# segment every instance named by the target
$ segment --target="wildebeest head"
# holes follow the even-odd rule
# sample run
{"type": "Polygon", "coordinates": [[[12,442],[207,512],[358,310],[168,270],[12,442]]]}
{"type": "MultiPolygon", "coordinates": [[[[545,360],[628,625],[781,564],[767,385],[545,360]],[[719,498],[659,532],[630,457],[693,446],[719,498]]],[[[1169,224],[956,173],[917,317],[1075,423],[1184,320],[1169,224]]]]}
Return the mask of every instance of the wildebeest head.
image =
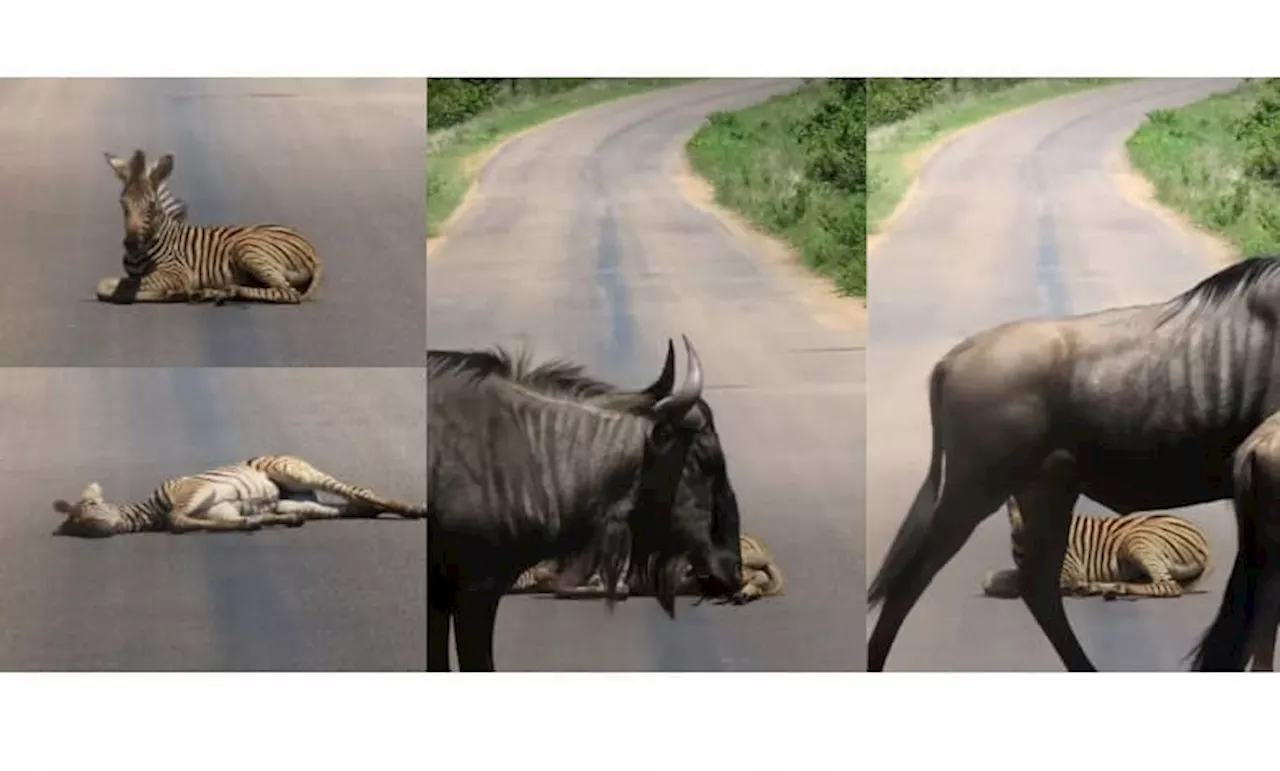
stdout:
{"type": "Polygon", "coordinates": [[[125,233],[124,246],[128,254],[135,254],[144,249],[154,236],[156,220],[162,216],[162,204],[159,189],[175,168],[173,154],[165,154],[156,161],[148,165],[143,151],[139,149],[127,160],[105,153],[106,159],[123,185],[120,201],[123,212],[125,233]]]}
{"type": "MultiPolygon", "coordinates": [[[[638,542],[652,537],[657,543],[641,544],[640,550],[652,554],[649,569],[655,592],[667,613],[674,614],[674,597],[687,561],[704,596],[731,598],[741,587],[740,514],[710,406],[701,397],[702,374],[700,362],[688,338],[684,339],[689,358],[689,372],[686,383],[678,393],[659,397],[654,406],[655,422],[647,443],[633,533],[638,542]],[[660,541],[653,535],[658,526],[666,533],[660,541]]],[[[662,391],[663,377],[646,391],[656,396],[662,391]]],[[[672,360],[669,346],[668,368],[672,360]]]]}
{"type": "MultiPolygon", "coordinates": [[[[731,597],[741,586],[740,514],[710,405],[701,396],[703,376],[700,360],[686,336],[689,370],[681,390],[675,393],[675,349],[670,339],[661,373],[649,386],[634,392],[585,375],[580,366],[559,359],[533,367],[525,356],[514,359],[504,352],[431,351],[427,357],[439,366],[466,366],[471,370],[513,380],[533,389],[603,407],[644,416],[652,421],[641,466],[640,487],[629,525],[631,544],[630,570],[642,572],[668,615],[674,613],[674,597],[687,568],[691,568],[700,592],[709,597],[731,597]]],[[[610,587],[617,579],[606,563],[600,573],[610,587]]]]}
{"type": "Polygon", "coordinates": [[[120,518],[117,507],[104,501],[101,487],[96,481],[88,485],[74,504],[62,499],[54,500],[53,507],[55,511],[67,517],[52,534],[56,535],[95,538],[108,537],[114,534],[120,518]]]}

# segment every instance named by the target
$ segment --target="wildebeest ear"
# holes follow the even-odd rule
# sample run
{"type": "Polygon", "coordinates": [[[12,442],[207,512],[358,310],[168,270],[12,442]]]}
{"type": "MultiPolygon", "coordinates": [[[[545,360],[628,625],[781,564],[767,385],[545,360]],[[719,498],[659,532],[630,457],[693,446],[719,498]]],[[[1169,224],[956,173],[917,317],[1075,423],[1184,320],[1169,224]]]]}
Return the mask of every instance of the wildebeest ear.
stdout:
{"type": "Polygon", "coordinates": [[[1015,497],[1009,497],[1005,505],[1010,525],[1013,530],[1020,530],[1023,524],[1020,511],[1015,497]]]}
{"type": "Polygon", "coordinates": [[[170,176],[174,167],[174,156],[170,153],[166,153],[159,158],[148,170],[148,176],[150,181],[153,186],[157,186],[170,176]]]}
{"type": "Polygon", "coordinates": [[[109,152],[104,153],[108,162],[121,182],[127,182],[129,178],[129,161],[118,157],[109,152]]]}
{"type": "Polygon", "coordinates": [[[67,501],[63,499],[58,499],[53,502],[53,509],[60,514],[69,515],[74,512],[74,507],[67,501]]]}
{"type": "Polygon", "coordinates": [[[657,380],[641,391],[656,400],[669,396],[674,385],[675,377],[675,361],[673,341],[669,338],[666,356],[662,371],[657,380]]]}

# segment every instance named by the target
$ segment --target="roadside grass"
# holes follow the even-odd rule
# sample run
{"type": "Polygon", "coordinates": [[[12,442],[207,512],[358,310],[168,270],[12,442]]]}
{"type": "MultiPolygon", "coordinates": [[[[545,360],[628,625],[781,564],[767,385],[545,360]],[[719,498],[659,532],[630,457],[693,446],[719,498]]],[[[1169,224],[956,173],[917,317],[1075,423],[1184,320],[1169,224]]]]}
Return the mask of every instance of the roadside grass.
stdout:
{"type": "Polygon", "coordinates": [[[901,201],[918,170],[914,156],[927,146],[946,135],[995,115],[1048,99],[1125,81],[1112,78],[1031,79],[999,91],[984,93],[968,92],[955,99],[932,105],[905,119],[869,129],[867,139],[868,194],[867,207],[868,232],[875,233],[901,201]]]}
{"type": "Polygon", "coordinates": [[[864,296],[866,285],[865,246],[865,84],[843,93],[826,81],[813,81],[796,90],[742,110],[716,113],[691,137],[686,149],[693,170],[712,185],[717,203],[741,215],[763,230],[784,239],[797,249],[804,264],[832,279],[842,294],[864,296]]]}
{"type": "Polygon", "coordinates": [[[434,132],[428,127],[427,150],[427,213],[428,237],[434,237],[465,196],[488,151],[512,135],[536,125],[584,108],[621,98],[690,82],[694,79],[651,78],[647,79],[599,79],[570,90],[548,95],[531,95],[504,102],[466,121],[434,132]]]}
{"type": "MultiPolygon", "coordinates": [[[[1242,135],[1238,130],[1267,96],[1275,101],[1277,85],[1254,81],[1234,90],[1173,110],[1154,110],[1126,142],[1131,165],[1152,184],[1158,202],[1187,216],[1194,224],[1223,236],[1245,257],[1280,252],[1280,185],[1273,175],[1270,179],[1251,170],[1248,128],[1242,135]]],[[[1280,130],[1272,120],[1259,127],[1274,148],[1280,130]]]]}

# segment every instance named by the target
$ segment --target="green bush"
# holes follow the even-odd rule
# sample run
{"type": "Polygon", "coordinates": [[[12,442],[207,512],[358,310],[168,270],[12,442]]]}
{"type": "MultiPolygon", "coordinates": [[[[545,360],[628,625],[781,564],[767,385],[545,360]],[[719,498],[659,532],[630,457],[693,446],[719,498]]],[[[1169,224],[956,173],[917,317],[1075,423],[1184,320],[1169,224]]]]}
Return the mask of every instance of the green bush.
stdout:
{"type": "Polygon", "coordinates": [[[942,93],[943,79],[937,78],[878,78],[871,82],[866,111],[867,126],[872,127],[900,121],[934,104],[942,93]]]}
{"type": "Polygon", "coordinates": [[[588,78],[481,78],[471,79],[440,78],[429,80],[428,95],[428,126],[438,130],[452,126],[474,117],[500,104],[522,98],[547,96],[576,88],[593,80],[588,78]]]}
{"type": "Polygon", "coordinates": [[[874,127],[897,122],[910,117],[934,105],[959,99],[967,95],[985,95],[1005,90],[1027,80],[1026,78],[883,78],[870,80],[870,92],[867,103],[867,126],[874,127]]]}
{"type": "Polygon", "coordinates": [[[490,108],[498,99],[504,84],[503,79],[442,79],[429,79],[427,99],[427,121],[429,129],[442,129],[462,122],[490,108]]]}
{"type": "Polygon", "coordinates": [[[806,147],[807,163],[807,174],[811,179],[827,183],[847,193],[866,192],[866,79],[836,79],[829,82],[827,96],[800,129],[800,141],[806,147]]]}
{"type": "Polygon", "coordinates": [[[1245,162],[1245,173],[1258,179],[1273,183],[1280,183],[1280,79],[1268,79],[1259,92],[1258,97],[1249,113],[1238,123],[1236,130],[1236,137],[1243,147],[1245,162]]]}

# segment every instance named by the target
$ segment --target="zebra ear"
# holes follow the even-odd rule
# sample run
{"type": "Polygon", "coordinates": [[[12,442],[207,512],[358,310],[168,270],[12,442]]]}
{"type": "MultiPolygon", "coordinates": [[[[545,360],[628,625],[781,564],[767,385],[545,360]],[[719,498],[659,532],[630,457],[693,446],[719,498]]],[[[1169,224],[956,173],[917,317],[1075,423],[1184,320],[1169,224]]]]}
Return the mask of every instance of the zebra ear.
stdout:
{"type": "Polygon", "coordinates": [[[63,499],[58,499],[53,502],[53,509],[57,512],[64,515],[69,515],[73,513],[74,508],[70,503],[63,499]]]}
{"type": "Polygon", "coordinates": [[[153,186],[157,186],[170,176],[174,167],[174,158],[172,154],[166,153],[157,160],[150,168],[148,174],[150,181],[153,186]]]}
{"type": "Polygon", "coordinates": [[[129,162],[108,152],[103,154],[115,173],[122,183],[127,181],[129,177],[129,162]]]}
{"type": "Polygon", "coordinates": [[[100,484],[96,481],[89,484],[84,490],[81,495],[81,500],[85,500],[95,502],[101,502],[102,498],[102,490],[100,484]]]}

